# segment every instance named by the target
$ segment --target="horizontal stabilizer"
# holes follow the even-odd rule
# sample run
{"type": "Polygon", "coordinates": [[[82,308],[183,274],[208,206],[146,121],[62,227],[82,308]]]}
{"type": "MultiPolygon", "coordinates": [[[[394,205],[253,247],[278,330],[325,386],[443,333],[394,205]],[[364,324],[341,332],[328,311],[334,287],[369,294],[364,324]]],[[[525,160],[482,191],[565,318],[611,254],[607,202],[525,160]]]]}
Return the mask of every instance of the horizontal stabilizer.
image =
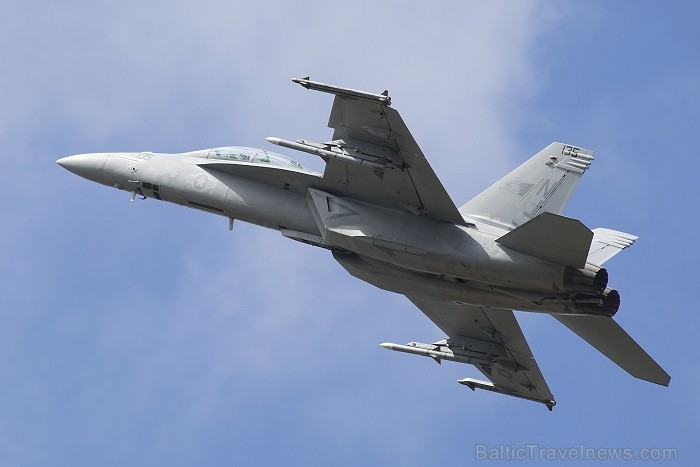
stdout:
{"type": "Polygon", "coordinates": [[[545,404],[551,412],[555,404],[556,406],[556,401],[542,399],[535,397],[530,397],[521,393],[510,392],[504,389],[500,389],[494,384],[490,382],[482,381],[470,378],[465,378],[457,381],[459,383],[465,385],[474,391],[476,388],[498,393],[545,404]]]}
{"type": "Polygon", "coordinates": [[[547,212],[543,213],[499,238],[497,243],[514,250],[563,265],[578,268],[584,268],[586,263],[594,233],[578,220],[547,212]]]}
{"type": "Polygon", "coordinates": [[[588,257],[588,262],[598,266],[602,266],[607,261],[622,250],[631,246],[639,237],[630,234],[613,230],[602,228],[597,228],[592,230],[594,234],[588,257]]]}
{"type": "Polygon", "coordinates": [[[664,386],[668,386],[670,382],[670,377],[612,318],[595,316],[577,315],[552,315],[559,321],[630,374],[638,378],[664,386]]]}

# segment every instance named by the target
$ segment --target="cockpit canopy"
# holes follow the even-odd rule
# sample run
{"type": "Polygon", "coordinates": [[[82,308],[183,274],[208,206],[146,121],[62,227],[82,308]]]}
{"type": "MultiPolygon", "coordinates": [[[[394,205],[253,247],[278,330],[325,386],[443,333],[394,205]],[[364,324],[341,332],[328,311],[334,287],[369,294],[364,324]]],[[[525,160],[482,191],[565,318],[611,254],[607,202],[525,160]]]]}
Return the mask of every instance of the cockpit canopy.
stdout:
{"type": "Polygon", "coordinates": [[[302,171],[313,172],[301,164],[286,156],[265,150],[255,148],[234,146],[232,147],[226,147],[214,148],[208,151],[206,157],[210,159],[217,159],[270,165],[279,167],[292,168],[302,171]]]}

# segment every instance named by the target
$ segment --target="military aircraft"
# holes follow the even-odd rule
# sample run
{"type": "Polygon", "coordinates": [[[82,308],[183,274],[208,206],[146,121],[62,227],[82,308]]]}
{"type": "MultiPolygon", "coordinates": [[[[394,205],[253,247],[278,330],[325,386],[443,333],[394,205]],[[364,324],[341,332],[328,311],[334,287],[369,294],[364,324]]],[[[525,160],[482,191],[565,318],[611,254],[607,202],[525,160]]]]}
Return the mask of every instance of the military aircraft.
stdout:
{"type": "Polygon", "coordinates": [[[556,404],[512,310],[550,314],[634,377],[667,386],[671,377],[612,319],[620,305],[620,294],[609,286],[605,262],[637,240],[634,235],[603,228],[590,230],[580,221],[560,215],[577,184],[594,159],[593,152],[571,144],[553,143],[459,208],[454,204],[385,92],[376,94],[315,82],[307,78],[292,80],[308,89],[335,95],[328,126],[335,129],[330,143],[266,138],[272,144],[320,156],[326,164],[322,175],[288,157],[262,149],[243,147],[223,147],[176,154],[146,152],[79,154],[57,160],[58,165],[86,179],[131,193],[132,202],[137,196],[170,202],[227,217],[231,230],[235,219],[273,229],[290,239],[326,249],[352,275],[381,289],[404,295],[444,332],[445,338],[435,343],[380,344],[391,350],[474,365],[489,381],[467,378],[457,381],[473,390],[477,388],[543,403],[550,409],[556,404]]]}

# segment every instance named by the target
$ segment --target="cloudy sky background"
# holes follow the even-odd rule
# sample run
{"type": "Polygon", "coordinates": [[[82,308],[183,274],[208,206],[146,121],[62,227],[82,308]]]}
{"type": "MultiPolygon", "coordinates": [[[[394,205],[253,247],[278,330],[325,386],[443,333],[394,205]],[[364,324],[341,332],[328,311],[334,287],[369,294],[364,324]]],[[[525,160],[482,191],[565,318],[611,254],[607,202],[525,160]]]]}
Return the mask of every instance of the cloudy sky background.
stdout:
{"type": "MultiPolygon", "coordinates": [[[[700,410],[696,302],[699,221],[696,189],[700,152],[696,140],[700,118],[700,8],[696,2],[444,2],[409,5],[404,2],[270,2],[76,1],[0,1],[0,142],[4,177],[0,188],[5,211],[0,248],[0,465],[452,465],[474,461],[476,445],[499,446],[677,448],[683,464],[697,457],[700,410]],[[70,154],[109,151],[177,152],[233,144],[271,148],[264,136],[325,141],[332,132],[325,126],[333,97],[303,90],[289,78],[308,75],[317,80],[375,92],[386,90],[458,206],[554,140],[593,149],[597,157],[565,213],[593,227],[606,226],[640,235],[639,243],[607,264],[613,286],[622,292],[622,307],[616,319],[673,376],[669,389],[634,379],[548,316],[517,315],[558,404],[552,414],[539,404],[482,392],[473,393],[454,381],[479,374],[471,367],[387,352],[378,343],[440,340],[441,332],[403,297],[389,294],[353,279],[324,251],[284,239],[279,233],[240,223],[229,233],[226,219],[151,200],[129,203],[128,194],[84,181],[57,166],[54,160],[70,154]]],[[[320,170],[321,160],[285,152],[320,170]]]]}

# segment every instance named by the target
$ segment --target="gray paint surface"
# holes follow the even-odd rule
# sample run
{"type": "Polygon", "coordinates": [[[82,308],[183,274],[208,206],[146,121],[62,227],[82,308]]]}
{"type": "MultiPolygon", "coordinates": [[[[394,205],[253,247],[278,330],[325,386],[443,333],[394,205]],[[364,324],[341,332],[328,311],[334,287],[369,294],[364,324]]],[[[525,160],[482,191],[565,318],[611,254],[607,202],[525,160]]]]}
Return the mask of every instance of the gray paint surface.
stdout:
{"type": "Polygon", "coordinates": [[[491,382],[460,381],[471,388],[481,388],[544,403],[550,409],[556,404],[511,309],[551,314],[632,375],[667,386],[670,376],[611,319],[619,307],[619,293],[608,287],[603,263],[636,240],[635,236],[607,229],[588,230],[581,222],[560,216],[576,185],[593,161],[592,151],[554,142],[458,210],[387,97],[300,79],[301,84],[336,95],[329,122],[334,139],[326,143],[299,142],[301,150],[318,154],[327,162],[323,175],[311,171],[285,156],[253,148],[220,148],[177,154],[141,153],[105,153],[68,156],[57,163],[83,178],[141,196],[166,201],[280,231],[286,237],[333,251],[333,256],[350,274],[378,287],[405,295],[447,335],[437,343],[383,344],[388,349],[475,365],[491,382]]]}

